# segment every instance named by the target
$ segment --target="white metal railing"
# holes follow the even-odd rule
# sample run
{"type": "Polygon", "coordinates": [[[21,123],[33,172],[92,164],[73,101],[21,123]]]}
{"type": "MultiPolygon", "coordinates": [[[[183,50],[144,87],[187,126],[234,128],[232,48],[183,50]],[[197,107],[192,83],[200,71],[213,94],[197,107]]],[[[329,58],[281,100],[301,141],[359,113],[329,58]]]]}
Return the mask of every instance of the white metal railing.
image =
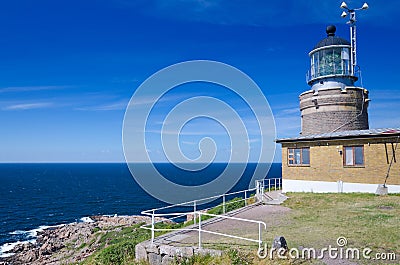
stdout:
{"type": "MultiPolygon", "coordinates": [[[[282,183],[280,178],[269,179],[257,180],[255,188],[218,195],[196,200],[167,206],[159,208],[142,211],[141,214],[151,216],[151,228],[147,225],[143,225],[142,228],[151,230],[151,243],[154,244],[155,231],[198,231],[199,235],[199,248],[201,248],[201,232],[219,235],[227,237],[245,240],[253,242],[257,242],[261,246],[262,242],[261,235],[261,225],[266,229],[266,224],[263,222],[223,215],[226,213],[226,209],[229,204],[236,203],[244,201],[244,206],[247,206],[249,197],[250,199],[253,192],[255,194],[255,198],[260,198],[258,195],[262,195],[266,189],[269,191],[274,190],[278,190],[282,188],[282,183]],[[201,216],[207,216],[219,218],[236,220],[245,222],[258,223],[259,236],[258,240],[210,231],[203,229],[202,224],[201,216]],[[173,220],[184,217],[189,215],[193,215],[193,220],[194,226],[185,228],[155,228],[156,223],[165,221],[165,219],[173,220]],[[222,198],[222,204],[217,206],[222,206],[222,215],[211,214],[204,211],[217,207],[215,206],[198,211],[198,207],[199,203],[210,202],[222,198]],[[176,212],[162,213],[162,211],[169,210],[175,207],[191,207],[192,210],[181,212],[183,211],[176,212]],[[241,194],[241,199],[226,202],[227,197],[241,194]],[[164,219],[156,221],[156,217],[160,217],[164,219]],[[198,227],[197,224],[197,217],[198,219],[198,227]]],[[[263,196],[261,196],[261,200],[263,200],[263,196]]]]}
{"type": "Polygon", "coordinates": [[[265,231],[267,227],[265,222],[252,220],[221,215],[216,215],[202,212],[198,212],[199,219],[198,230],[198,247],[200,248],[202,247],[201,240],[201,232],[206,233],[223,236],[237,239],[249,241],[253,242],[257,242],[259,246],[259,250],[262,246],[262,231],[261,227],[263,224],[265,231]],[[202,215],[221,218],[246,222],[253,223],[257,223],[258,225],[258,240],[254,239],[237,236],[228,234],[211,231],[203,229],[202,226],[201,217],[202,215]]]}

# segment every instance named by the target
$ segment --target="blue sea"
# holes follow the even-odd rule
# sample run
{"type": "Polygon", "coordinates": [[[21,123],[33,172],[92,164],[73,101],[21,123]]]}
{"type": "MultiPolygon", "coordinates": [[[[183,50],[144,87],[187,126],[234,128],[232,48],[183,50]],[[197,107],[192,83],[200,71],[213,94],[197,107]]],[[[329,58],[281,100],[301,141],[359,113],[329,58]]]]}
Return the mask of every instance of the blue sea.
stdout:
{"type": "MultiPolygon", "coordinates": [[[[90,164],[74,163],[57,164],[53,163],[45,164],[36,163],[30,164],[13,164],[0,164],[0,255],[15,242],[21,242],[34,239],[37,232],[47,227],[79,221],[84,221],[86,217],[94,215],[138,215],[143,210],[165,206],[166,204],[154,198],[145,192],[135,181],[125,163],[107,163],[103,164],[95,163],[90,164]]],[[[199,179],[203,182],[209,181],[226,167],[226,164],[212,164],[201,172],[188,172],[181,170],[170,164],[158,164],[157,169],[168,178],[173,181],[186,185],[195,184],[199,179]]],[[[239,181],[231,191],[237,191],[247,189],[256,164],[247,164],[245,172],[239,181]]],[[[273,163],[268,174],[267,178],[281,178],[281,164],[273,163]]]]}

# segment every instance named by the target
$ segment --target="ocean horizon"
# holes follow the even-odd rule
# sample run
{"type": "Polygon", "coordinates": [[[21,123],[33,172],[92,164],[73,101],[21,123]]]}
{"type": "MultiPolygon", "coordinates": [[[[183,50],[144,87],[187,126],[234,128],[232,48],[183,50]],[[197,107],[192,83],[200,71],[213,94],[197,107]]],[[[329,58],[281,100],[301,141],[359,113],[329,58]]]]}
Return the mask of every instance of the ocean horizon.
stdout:
{"type": "MultiPolygon", "coordinates": [[[[0,193],[2,197],[0,201],[0,255],[18,242],[32,241],[36,239],[37,232],[49,227],[75,222],[85,222],[89,216],[100,215],[139,215],[141,211],[168,205],[147,193],[139,186],[131,175],[126,163],[0,163],[0,193]]],[[[215,163],[198,172],[187,172],[167,163],[156,163],[156,167],[167,179],[183,185],[198,185],[211,181],[226,167],[227,163],[215,163]]],[[[230,192],[247,189],[256,165],[255,163],[247,163],[245,171],[240,179],[230,192]]],[[[272,163],[267,178],[281,178],[281,163],[272,163]]]]}

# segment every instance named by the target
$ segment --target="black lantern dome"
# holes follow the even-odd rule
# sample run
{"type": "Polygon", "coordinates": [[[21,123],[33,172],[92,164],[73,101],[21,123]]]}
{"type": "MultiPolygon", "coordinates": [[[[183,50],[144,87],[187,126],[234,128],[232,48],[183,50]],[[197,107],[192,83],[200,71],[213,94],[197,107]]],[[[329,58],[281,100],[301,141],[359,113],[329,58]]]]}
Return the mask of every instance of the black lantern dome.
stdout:
{"type": "Polygon", "coordinates": [[[351,45],[350,42],[345,39],[341,38],[342,37],[335,36],[336,28],[334,25],[331,25],[326,28],[327,37],[323,39],[315,45],[314,49],[316,49],[327,46],[336,45],[345,45],[349,46],[351,45]]]}

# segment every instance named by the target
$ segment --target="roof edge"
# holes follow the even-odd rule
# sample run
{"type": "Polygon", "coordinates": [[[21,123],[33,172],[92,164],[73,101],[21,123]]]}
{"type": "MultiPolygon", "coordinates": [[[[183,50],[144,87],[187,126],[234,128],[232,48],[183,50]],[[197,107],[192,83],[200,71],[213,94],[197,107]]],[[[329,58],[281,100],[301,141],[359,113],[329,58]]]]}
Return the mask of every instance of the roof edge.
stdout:
{"type": "Polygon", "coordinates": [[[321,140],[328,141],[346,139],[362,139],[375,138],[396,137],[400,137],[400,128],[389,128],[387,129],[383,129],[361,130],[355,130],[345,131],[333,133],[318,134],[302,136],[294,138],[286,138],[276,139],[275,142],[278,143],[302,142],[305,142],[321,140]],[[355,132],[359,132],[358,134],[355,132]]]}

